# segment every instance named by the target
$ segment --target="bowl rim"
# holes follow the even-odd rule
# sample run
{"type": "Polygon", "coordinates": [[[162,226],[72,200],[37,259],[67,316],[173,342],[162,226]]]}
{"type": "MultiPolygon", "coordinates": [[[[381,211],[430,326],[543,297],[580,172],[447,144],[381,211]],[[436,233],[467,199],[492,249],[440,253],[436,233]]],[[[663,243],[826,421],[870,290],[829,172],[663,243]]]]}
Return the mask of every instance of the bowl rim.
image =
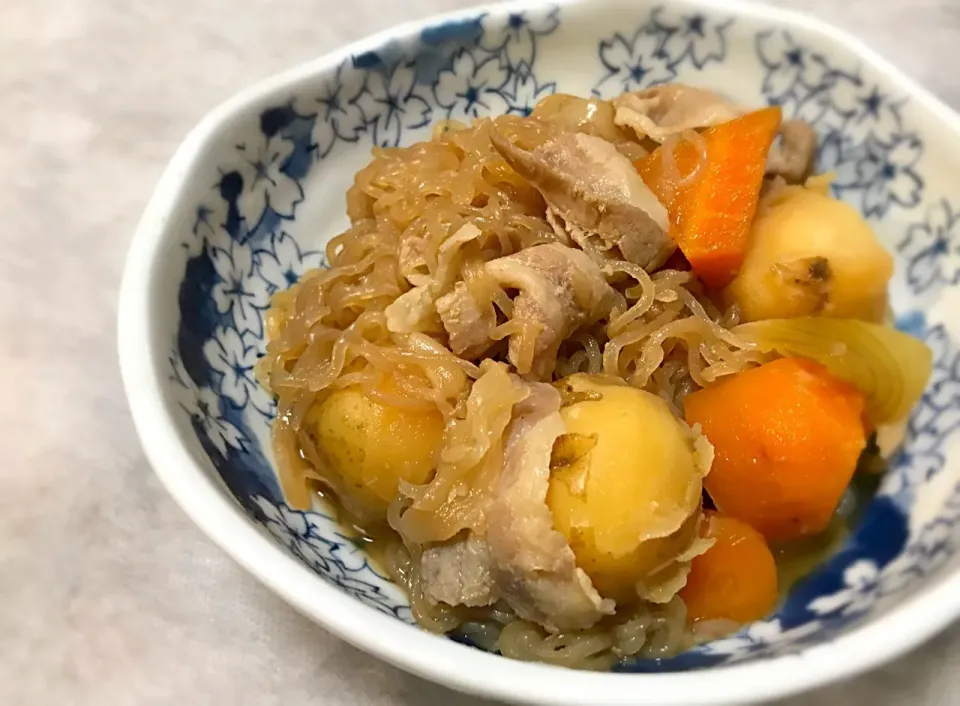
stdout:
{"type": "MultiPolygon", "coordinates": [[[[414,39],[424,27],[474,18],[486,13],[504,14],[552,5],[573,6],[589,0],[524,1],[488,4],[419,19],[390,28],[254,84],[210,111],[185,138],[163,173],[135,231],[124,266],[117,317],[118,352],[123,385],[138,436],[151,466],[169,493],[193,521],[231,557],[291,605],[346,642],[405,671],[464,692],[527,704],[662,705],[751,703],[797,693],[876,667],[919,645],[960,616],[960,570],[917,593],[880,616],[828,642],[769,659],[684,672],[640,674],[581,672],[547,665],[512,661],[428,633],[365,605],[332,586],[252,525],[239,505],[204,472],[180,434],[164,395],[165,342],[158,341],[150,317],[165,296],[162,253],[173,215],[188,196],[184,179],[201,164],[210,144],[231,117],[270,97],[338,66],[350,56],[377,49],[392,39],[414,39]]],[[[851,35],[815,18],[793,11],[742,0],[677,0],[677,4],[707,12],[716,11],[816,33],[834,44],[840,44],[882,73],[960,141],[960,116],[939,99],[851,35]]]]}

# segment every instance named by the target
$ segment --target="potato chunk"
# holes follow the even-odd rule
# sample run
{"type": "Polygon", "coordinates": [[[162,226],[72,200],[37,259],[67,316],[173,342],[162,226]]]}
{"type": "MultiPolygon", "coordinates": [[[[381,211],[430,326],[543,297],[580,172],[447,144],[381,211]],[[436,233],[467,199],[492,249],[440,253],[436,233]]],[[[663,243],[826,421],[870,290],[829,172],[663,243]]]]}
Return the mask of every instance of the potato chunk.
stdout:
{"type": "Polygon", "coordinates": [[[417,484],[426,483],[435,467],[435,456],[443,438],[444,426],[442,415],[436,410],[415,410],[392,407],[371,399],[358,388],[348,387],[334,392],[308,413],[305,424],[334,483],[344,505],[361,519],[371,521],[385,521],[388,504],[396,495],[400,479],[417,484]]]}
{"type": "Polygon", "coordinates": [[[576,374],[557,383],[569,403],[560,410],[568,432],[555,444],[547,502],[553,514],[555,526],[567,539],[577,559],[577,565],[585,571],[601,594],[622,603],[637,599],[636,584],[672,562],[688,548],[697,535],[703,472],[710,462],[694,449],[694,436],[658,396],[627,386],[613,378],[576,374]]]}
{"type": "Polygon", "coordinates": [[[738,306],[744,321],[819,315],[842,318],[855,318],[875,322],[881,321],[886,310],[886,289],[893,272],[893,259],[878,241],[873,231],[856,210],[849,205],[813,190],[801,187],[780,187],[773,190],[761,203],[751,230],[749,248],[738,275],[726,291],[727,302],[738,306]]]}

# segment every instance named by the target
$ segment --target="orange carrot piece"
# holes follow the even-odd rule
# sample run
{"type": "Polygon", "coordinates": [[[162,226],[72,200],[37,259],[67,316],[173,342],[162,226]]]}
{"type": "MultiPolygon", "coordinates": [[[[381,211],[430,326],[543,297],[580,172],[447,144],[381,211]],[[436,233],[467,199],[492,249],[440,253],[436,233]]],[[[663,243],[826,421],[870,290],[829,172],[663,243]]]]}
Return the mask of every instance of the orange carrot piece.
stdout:
{"type": "Polygon", "coordinates": [[[747,114],[731,121],[706,129],[702,134],[706,148],[706,161],[694,175],[700,157],[698,149],[691,141],[682,139],[677,143],[659,148],[646,157],[634,163],[641,177],[667,208],[671,223],[671,235],[698,275],[709,287],[719,289],[730,283],[737,273],[746,253],[750,226],[756,210],[768,153],[781,124],[782,110],[778,107],[771,107],[747,114]],[[672,149],[676,168],[668,171],[664,161],[664,149],[672,149]],[[677,181],[688,177],[690,184],[679,185],[677,181]]]}
{"type": "Polygon", "coordinates": [[[686,585],[679,593],[687,608],[687,616],[689,621],[723,619],[744,623],[761,619],[773,609],[778,597],[777,569],[774,558],[763,536],[747,524],[732,517],[707,511],[700,535],[716,540],[714,545],[703,554],[693,559],[686,585]]]}
{"type": "Polygon", "coordinates": [[[827,526],[844,491],[850,481],[866,441],[862,420],[865,402],[863,396],[855,388],[831,375],[821,364],[801,358],[783,358],[740,373],[687,396],[684,401],[685,420],[691,425],[698,424],[715,449],[715,460],[704,485],[719,510],[744,521],[773,541],[787,540],[819,533],[827,526]]]}

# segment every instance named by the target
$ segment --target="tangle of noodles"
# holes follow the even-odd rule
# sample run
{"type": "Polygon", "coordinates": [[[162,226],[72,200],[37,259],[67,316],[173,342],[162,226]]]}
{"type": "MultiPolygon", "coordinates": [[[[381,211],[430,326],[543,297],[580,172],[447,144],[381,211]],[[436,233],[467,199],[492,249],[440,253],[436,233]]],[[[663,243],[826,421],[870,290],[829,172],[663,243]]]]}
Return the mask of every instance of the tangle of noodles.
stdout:
{"type": "MultiPolygon", "coordinates": [[[[539,626],[516,620],[499,605],[477,611],[445,606],[428,601],[421,588],[417,560],[424,545],[484,527],[486,504],[496,485],[504,453],[504,435],[513,407],[527,394],[508,358],[508,341],[518,337],[523,369],[529,370],[540,328],[536,322],[514,317],[514,291],[500,287],[485,271],[484,263],[542,244],[568,241],[551,225],[542,195],[514,171],[490,144],[493,129],[528,151],[569,128],[588,129],[594,109],[572,113],[569,102],[544,102],[532,116],[482,119],[469,126],[453,122],[438,124],[430,140],[402,148],[374,149],[372,162],[360,171],[346,197],[350,228],[329,241],[326,251],[327,268],[310,271],[294,287],[276,294],[266,318],[267,350],[257,369],[261,382],[278,397],[272,447],[285,495],[292,507],[308,507],[317,487],[332,490],[348,515],[363,527],[363,508],[351,506],[336,477],[325,469],[314,440],[302,424],[308,411],[338,388],[359,388],[372,399],[393,407],[438,411],[446,424],[435,473],[423,486],[404,482],[388,513],[393,534],[382,560],[394,579],[408,590],[414,616],[427,629],[442,633],[469,622],[480,638],[509,656],[589,668],[603,668],[624,655],[664,655],[685,641],[682,601],[609,618],[589,630],[546,635],[539,626]],[[478,310],[494,324],[484,347],[455,354],[433,304],[463,282],[478,310]]],[[[763,361],[763,357],[729,331],[737,322],[736,312],[718,310],[688,271],[669,269],[650,274],[630,262],[613,260],[602,271],[618,297],[609,316],[577,330],[558,346],[556,367],[545,382],[577,372],[607,373],[663,397],[676,411],[688,391],[763,361]]],[[[703,152],[703,139],[691,130],[663,145],[670,158],[679,139],[691,141],[703,152]]],[[[594,127],[620,136],[629,139],[611,123],[594,127]]],[[[623,152],[644,153],[639,142],[623,152]]],[[[699,166],[682,181],[696,180],[699,166]]]]}

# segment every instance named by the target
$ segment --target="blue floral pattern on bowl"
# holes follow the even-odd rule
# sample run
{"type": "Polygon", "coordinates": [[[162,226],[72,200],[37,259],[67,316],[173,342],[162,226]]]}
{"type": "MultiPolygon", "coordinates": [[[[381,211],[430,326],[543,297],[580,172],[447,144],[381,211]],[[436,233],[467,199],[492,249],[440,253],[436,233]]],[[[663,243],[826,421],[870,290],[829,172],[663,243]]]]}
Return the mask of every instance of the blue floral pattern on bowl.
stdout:
{"type": "Polygon", "coordinates": [[[699,13],[676,16],[668,19],[663,9],[656,9],[647,21],[628,35],[619,32],[600,41],[598,54],[606,72],[591,90],[597,95],[614,95],[674,81],[683,68],[702,69],[712,62],[722,62],[726,55],[726,30],[732,24],[732,20],[720,21],[711,20],[699,13]]]}
{"type": "Polygon", "coordinates": [[[834,192],[860,208],[866,216],[882,217],[892,208],[913,208],[919,204],[923,195],[924,183],[915,168],[923,152],[923,144],[917,134],[906,129],[902,116],[903,99],[888,95],[875,83],[863,77],[857,68],[836,66],[821,54],[797,43],[788,31],[770,31],[759,34],[756,39],[757,54],[765,70],[763,91],[769,103],[782,105],[787,114],[806,120],[818,128],[822,140],[819,158],[821,170],[835,172],[834,192]]]}
{"type": "MultiPolygon", "coordinates": [[[[754,101],[782,105],[789,116],[809,120],[821,134],[820,166],[835,172],[834,191],[871,218],[896,218],[896,237],[888,239],[898,258],[898,326],[930,343],[937,360],[933,382],[910,421],[908,442],[854,534],[838,554],[796,586],[776,614],[735,634],[668,660],[626,662],[617,668],[628,671],[680,670],[786,654],[828,638],[906,594],[955,554],[960,516],[960,478],[942,479],[951,447],[960,442],[960,353],[947,327],[936,318],[938,296],[960,281],[960,218],[956,209],[921,176],[925,146],[903,97],[889,94],[865,67],[841,65],[787,31],[742,29],[730,18],[663,7],[595,39],[592,62],[576,80],[551,72],[551,59],[565,52],[560,8],[486,15],[427,28],[418,38],[354,56],[316,80],[313,89],[261,110],[227,151],[181,240],[186,264],[178,290],[180,323],[170,354],[170,389],[223,483],[261,527],[321,577],[371,607],[412,623],[406,599],[372,564],[323,506],[304,513],[286,506],[270,461],[269,426],[276,407],[254,379],[253,366],[264,347],[263,315],[273,293],[292,284],[306,269],[324,265],[323,240],[303,214],[322,193],[313,184],[328,163],[353,157],[351,173],[371,147],[389,147],[427,137],[431,122],[500,113],[528,114],[538,100],[559,90],[608,96],[673,80],[722,81],[734,33],[754,50],[734,67],[756,79],[754,101]],[[922,495],[938,495],[934,512],[919,512],[922,495]]],[[[325,218],[341,204],[324,203],[325,218]]]]}

